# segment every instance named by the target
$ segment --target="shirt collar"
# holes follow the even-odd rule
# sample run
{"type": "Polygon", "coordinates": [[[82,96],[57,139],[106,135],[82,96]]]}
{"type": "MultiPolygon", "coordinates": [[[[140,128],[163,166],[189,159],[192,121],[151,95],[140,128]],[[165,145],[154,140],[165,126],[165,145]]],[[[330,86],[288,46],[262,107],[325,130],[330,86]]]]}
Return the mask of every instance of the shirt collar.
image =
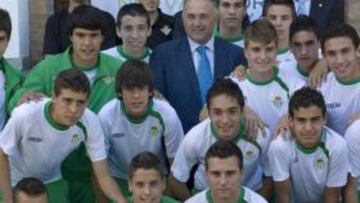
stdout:
{"type": "Polygon", "coordinates": [[[189,37],[187,37],[190,45],[191,53],[197,52],[196,51],[196,49],[200,46],[206,46],[208,50],[211,50],[209,51],[214,52],[214,38],[213,36],[207,41],[208,42],[204,44],[200,44],[196,42],[189,37]]]}

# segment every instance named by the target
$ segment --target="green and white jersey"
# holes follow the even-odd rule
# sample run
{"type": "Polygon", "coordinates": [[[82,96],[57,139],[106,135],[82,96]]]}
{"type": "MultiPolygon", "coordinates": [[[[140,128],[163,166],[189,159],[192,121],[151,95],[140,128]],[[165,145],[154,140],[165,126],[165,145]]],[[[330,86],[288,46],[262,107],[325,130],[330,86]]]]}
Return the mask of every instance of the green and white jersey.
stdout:
{"type": "MultiPolygon", "coordinates": [[[[267,202],[263,197],[251,190],[245,187],[241,187],[240,190],[240,195],[237,201],[239,203],[267,203],[267,202]]],[[[207,189],[197,194],[185,201],[185,203],[216,203],[213,198],[210,189],[207,189]]]]}
{"type": "Polygon", "coordinates": [[[353,81],[345,82],[338,80],[333,72],[330,72],[327,76],[327,80],[323,83],[319,89],[323,96],[325,100],[327,107],[327,125],[338,133],[343,136],[346,128],[346,123],[352,114],[360,112],[360,78],[353,81]]]}
{"type": "Polygon", "coordinates": [[[291,75],[299,80],[300,80],[304,81],[305,85],[308,81],[309,77],[309,73],[302,68],[301,66],[297,65],[293,66],[292,66],[281,69],[284,72],[289,75],[291,75]]]}
{"type": "Polygon", "coordinates": [[[351,172],[352,177],[357,178],[357,190],[360,191],[360,155],[359,157],[360,151],[360,139],[359,135],[360,129],[360,120],[356,120],[358,121],[353,122],[347,129],[345,133],[345,137],[344,137],[347,143],[349,151],[350,160],[351,172]]]}
{"type": "Polygon", "coordinates": [[[119,60],[124,62],[130,59],[134,59],[141,60],[147,63],[149,63],[150,56],[152,52],[150,48],[145,47],[143,55],[139,57],[135,57],[131,56],[125,52],[122,46],[118,46],[102,51],[102,53],[109,55],[115,58],[119,59],[119,60]]]}
{"type": "Polygon", "coordinates": [[[268,81],[256,81],[247,73],[246,79],[241,81],[234,77],[231,77],[232,80],[238,84],[244,95],[246,104],[268,125],[271,131],[273,131],[281,117],[287,113],[288,109],[288,105],[290,96],[298,89],[304,86],[305,84],[303,81],[296,78],[289,74],[285,73],[282,69],[274,68],[274,72],[272,78],[268,81]]]}
{"type": "MultiPolygon", "coordinates": [[[[159,203],[179,203],[179,201],[177,201],[171,198],[166,196],[162,196],[159,203]]],[[[132,198],[128,198],[128,202],[131,203],[135,203],[134,199],[131,197],[132,198]]]]}
{"type": "Polygon", "coordinates": [[[234,38],[226,38],[221,36],[220,33],[218,25],[217,27],[216,25],[213,31],[213,35],[216,37],[222,38],[223,39],[230,43],[239,47],[244,48],[245,46],[244,36],[242,35],[238,37],[234,38]]]}
{"type": "Polygon", "coordinates": [[[139,153],[145,151],[149,151],[155,154],[160,160],[165,170],[168,171],[167,162],[167,158],[173,159],[180,143],[184,136],[182,125],[174,109],[165,101],[154,99],[150,100],[149,106],[145,115],[141,118],[135,118],[130,116],[123,102],[117,99],[113,99],[105,105],[99,113],[99,115],[105,134],[105,142],[107,149],[110,174],[115,177],[123,179],[127,179],[128,170],[127,170],[133,157],[134,157],[139,153]]]}
{"type": "Polygon", "coordinates": [[[85,133],[82,126],[86,127],[87,137],[85,143],[89,157],[93,162],[106,159],[106,154],[104,142],[104,137],[100,122],[96,115],[87,108],[79,121],[82,124],[76,124],[68,128],[57,125],[52,119],[49,112],[50,106],[52,105],[51,100],[45,99],[39,102],[34,102],[26,103],[15,108],[10,119],[3,130],[0,135],[0,147],[8,156],[10,165],[11,177],[11,182],[12,186],[25,177],[35,177],[47,184],[58,180],[62,178],[60,170],[62,161],[75,149],[78,147],[81,142],[85,140],[85,133]]]}
{"type": "MultiPolygon", "coordinates": [[[[206,179],[205,168],[205,155],[210,146],[216,142],[219,138],[215,128],[209,119],[207,119],[194,127],[188,132],[180,145],[171,168],[171,172],[178,181],[185,183],[190,176],[190,171],[195,164],[199,164],[194,176],[195,182],[195,188],[199,190],[205,190],[208,186],[206,179]]],[[[264,137],[259,130],[256,141],[251,141],[246,138],[245,131],[245,126],[241,124],[240,132],[234,141],[243,153],[244,170],[243,185],[252,189],[255,190],[261,189],[263,173],[267,176],[270,175],[266,158],[267,149],[270,142],[270,133],[268,129],[266,129],[266,136],[264,137]]]]}
{"type": "Polygon", "coordinates": [[[1,130],[5,124],[6,116],[6,94],[5,87],[6,81],[4,72],[3,72],[0,67],[0,132],[1,130]]]}
{"type": "Polygon", "coordinates": [[[278,50],[277,55],[277,60],[279,69],[284,69],[292,67],[296,67],[297,63],[296,59],[292,52],[287,48],[286,49],[278,50]]]}
{"type": "Polygon", "coordinates": [[[344,138],[332,130],[324,126],[319,145],[310,149],[302,146],[295,141],[295,139],[285,139],[281,136],[271,142],[268,153],[269,165],[274,182],[278,182],[290,179],[292,187],[292,198],[294,202],[322,202],[324,199],[323,194],[324,196],[325,187],[341,187],[345,185],[347,180],[347,175],[350,170],[348,149],[344,138]]]}

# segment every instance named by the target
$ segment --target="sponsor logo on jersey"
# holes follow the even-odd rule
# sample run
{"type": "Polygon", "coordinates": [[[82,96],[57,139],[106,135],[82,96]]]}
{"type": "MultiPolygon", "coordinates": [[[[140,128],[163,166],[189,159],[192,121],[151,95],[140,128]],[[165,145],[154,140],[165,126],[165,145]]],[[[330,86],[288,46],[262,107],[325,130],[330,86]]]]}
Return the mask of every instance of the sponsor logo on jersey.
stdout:
{"type": "Polygon", "coordinates": [[[316,158],[315,165],[316,168],[321,170],[321,169],[325,168],[326,164],[326,161],[322,158],[321,157],[317,159],[316,158]]]}
{"type": "Polygon", "coordinates": [[[150,132],[150,133],[153,138],[157,137],[157,136],[159,132],[158,128],[156,126],[152,126],[150,132]]]}
{"type": "Polygon", "coordinates": [[[84,139],[84,136],[83,135],[75,134],[74,134],[71,139],[71,142],[74,143],[78,143],[84,139]]]}
{"type": "Polygon", "coordinates": [[[341,103],[337,102],[332,102],[334,103],[330,103],[326,104],[327,108],[331,109],[338,108],[341,106],[341,103]]]}
{"type": "Polygon", "coordinates": [[[272,100],[273,105],[279,109],[282,107],[285,102],[284,101],[282,97],[280,96],[275,96],[272,100]]]}
{"type": "Polygon", "coordinates": [[[38,143],[42,142],[43,139],[39,137],[29,137],[26,139],[30,142],[33,142],[38,143]]]}
{"type": "Polygon", "coordinates": [[[113,136],[111,137],[116,138],[120,138],[126,135],[123,133],[115,133],[111,135],[113,136]]]}

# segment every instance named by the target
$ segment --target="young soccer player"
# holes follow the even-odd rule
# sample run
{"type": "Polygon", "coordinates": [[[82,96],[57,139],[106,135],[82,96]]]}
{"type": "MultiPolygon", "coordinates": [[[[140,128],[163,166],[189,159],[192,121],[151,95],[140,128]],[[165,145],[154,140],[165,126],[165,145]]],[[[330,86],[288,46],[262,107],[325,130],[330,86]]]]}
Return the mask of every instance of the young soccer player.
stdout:
{"type": "Polygon", "coordinates": [[[115,80],[114,77],[121,63],[112,57],[99,53],[101,44],[103,37],[104,29],[101,18],[102,16],[99,10],[90,6],[83,5],[74,9],[69,18],[69,35],[72,45],[63,53],[46,57],[43,61],[36,65],[27,77],[22,87],[16,91],[9,104],[11,110],[17,105],[27,101],[35,100],[45,95],[50,97],[53,90],[53,81],[57,74],[62,71],[69,68],[74,67],[84,72],[90,81],[92,89],[89,100],[88,107],[95,112],[98,112],[103,105],[116,96],[112,88],[115,80]]]}
{"type": "Polygon", "coordinates": [[[24,78],[19,70],[15,68],[3,57],[9,42],[12,30],[11,21],[9,14],[6,10],[0,9],[0,132],[3,127],[6,121],[9,114],[8,107],[9,101],[12,96],[16,90],[20,87],[24,79],[24,78]]]}
{"type": "Polygon", "coordinates": [[[191,169],[194,165],[199,164],[195,174],[194,188],[193,192],[205,190],[208,186],[206,180],[204,160],[205,154],[212,144],[219,140],[225,140],[234,142],[244,153],[244,175],[243,184],[247,187],[265,193],[265,188],[262,188],[263,178],[263,174],[267,175],[266,164],[265,160],[267,148],[270,141],[270,133],[267,128],[265,138],[259,130],[256,140],[250,141],[245,133],[245,127],[242,121],[243,117],[244,97],[240,89],[234,82],[229,79],[218,79],[209,90],[207,97],[207,105],[210,119],[207,119],[197,125],[189,131],[180,145],[175,157],[174,162],[171,168],[172,173],[169,179],[170,190],[175,192],[175,196],[183,201],[190,197],[190,193],[185,184],[189,177],[191,169]]]}
{"type": "Polygon", "coordinates": [[[269,126],[270,130],[274,130],[277,124],[280,120],[287,112],[289,97],[295,90],[301,87],[305,84],[302,80],[298,79],[278,68],[274,65],[276,60],[276,53],[278,41],[276,35],[276,31],[272,24],[264,18],[251,24],[245,32],[245,53],[248,63],[248,69],[245,80],[239,80],[236,78],[232,78],[239,86],[246,97],[246,104],[269,126]]]}
{"type": "Polygon", "coordinates": [[[219,20],[218,27],[215,28],[215,36],[221,37],[229,42],[242,48],[244,48],[244,44],[243,31],[250,21],[246,17],[246,6],[247,0],[220,0],[218,4],[219,20]]]}
{"type": "Polygon", "coordinates": [[[175,111],[167,102],[153,98],[154,88],[151,70],[146,63],[138,60],[129,60],[125,61],[116,75],[116,81],[115,90],[118,98],[112,100],[105,105],[99,113],[99,115],[105,134],[105,141],[107,145],[109,160],[109,166],[111,175],[116,178],[125,195],[129,195],[127,179],[128,179],[128,167],[133,157],[140,152],[149,151],[155,154],[161,162],[164,172],[168,175],[168,166],[171,164],[180,143],[184,136],[181,123],[175,111]]]}
{"type": "MultiPolygon", "coordinates": [[[[45,99],[39,102],[33,102],[27,103],[15,108],[9,121],[0,135],[0,183],[0,187],[4,195],[5,202],[12,202],[12,197],[11,186],[15,186],[16,183],[23,178],[31,176],[39,179],[45,183],[47,187],[50,203],[81,202],[92,202],[92,199],[81,199],[81,201],[73,197],[83,195],[87,197],[87,194],[75,194],[69,195],[67,191],[68,187],[67,183],[63,179],[63,175],[70,175],[65,172],[72,172],[73,168],[61,167],[62,163],[72,151],[85,144],[86,152],[90,158],[92,167],[99,184],[106,196],[118,202],[124,202],[124,198],[113,180],[107,170],[106,153],[102,128],[97,116],[85,107],[90,95],[90,83],[86,76],[80,71],[75,69],[69,69],[59,73],[54,82],[54,88],[51,100],[45,99]]],[[[84,180],[87,184],[90,180],[90,171],[87,177],[77,177],[76,181],[68,179],[70,190],[77,186],[71,185],[84,180]]]]}
{"type": "Polygon", "coordinates": [[[295,20],[296,16],[293,0],[266,0],[263,9],[263,16],[271,22],[274,26],[276,30],[278,41],[277,54],[277,58],[278,66],[280,69],[289,67],[296,66],[296,61],[293,55],[289,49],[289,32],[290,24],[295,20]]]}
{"type": "Polygon", "coordinates": [[[129,189],[133,194],[131,198],[129,198],[129,202],[132,203],[177,203],[177,201],[171,198],[162,195],[163,192],[166,186],[166,180],[164,176],[164,172],[163,167],[160,161],[153,153],[149,152],[141,152],[133,158],[130,164],[129,169],[129,189]]]}
{"type": "Polygon", "coordinates": [[[272,176],[275,183],[276,198],[278,203],[302,202],[323,202],[327,203],[338,202],[341,194],[341,189],[346,183],[349,170],[349,155],[345,140],[338,134],[332,130],[324,126],[326,118],[326,105],[321,93],[308,87],[304,87],[294,93],[289,102],[289,124],[291,129],[291,136],[295,139],[285,139],[280,136],[271,143],[269,148],[268,155],[269,163],[272,176]]]}
{"type": "Polygon", "coordinates": [[[123,61],[130,59],[138,59],[149,63],[149,57],[151,53],[151,50],[145,46],[147,38],[150,36],[151,32],[150,18],[146,10],[141,4],[137,3],[129,3],[131,4],[124,5],[119,11],[117,18],[117,33],[118,37],[122,39],[122,45],[117,46],[104,51],[103,53],[110,55],[123,61]]]}
{"type": "Polygon", "coordinates": [[[29,177],[30,178],[25,178],[20,181],[16,185],[14,189],[14,203],[48,203],[47,193],[46,186],[39,180],[35,178],[29,177]]]}
{"type": "Polygon", "coordinates": [[[294,56],[297,62],[297,65],[284,68],[283,70],[304,81],[307,82],[309,77],[310,72],[312,71],[319,60],[319,52],[320,44],[318,36],[316,31],[316,27],[313,21],[310,17],[303,15],[299,15],[296,19],[290,26],[290,49],[294,56]]]}
{"type": "Polygon", "coordinates": [[[218,203],[225,202],[227,203],[236,202],[266,203],[267,201],[263,197],[242,185],[242,179],[244,174],[243,163],[243,156],[241,151],[236,144],[232,142],[219,140],[212,145],[205,154],[205,168],[206,178],[209,185],[209,188],[187,200],[185,203],[210,203],[214,202],[218,203]]]}

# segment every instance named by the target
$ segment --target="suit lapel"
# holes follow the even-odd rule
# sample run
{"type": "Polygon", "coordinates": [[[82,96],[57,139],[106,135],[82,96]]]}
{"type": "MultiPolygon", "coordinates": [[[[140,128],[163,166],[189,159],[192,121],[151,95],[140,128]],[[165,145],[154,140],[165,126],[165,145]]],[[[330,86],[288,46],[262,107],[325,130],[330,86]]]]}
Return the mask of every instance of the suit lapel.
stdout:
{"type": "Polygon", "coordinates": [[[222,50],[221,44],[217,38],[215,38],[214,41],[214,81],[218,76],[222,76],[225,75],[225,68],[223,67],[227,67],[226,60],[227,62],[226,58],[229,56],[226,56],[226,53],[223,48],[222,50]]]}

